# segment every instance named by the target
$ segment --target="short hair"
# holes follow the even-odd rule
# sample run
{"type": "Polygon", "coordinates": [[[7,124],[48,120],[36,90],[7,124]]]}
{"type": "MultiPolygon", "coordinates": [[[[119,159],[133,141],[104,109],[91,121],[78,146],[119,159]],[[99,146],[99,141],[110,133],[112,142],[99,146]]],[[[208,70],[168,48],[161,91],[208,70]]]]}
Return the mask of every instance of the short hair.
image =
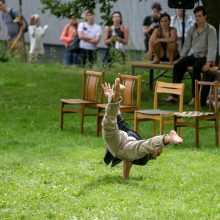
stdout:
{"type": "Polygon", "coordinates": [[[85,11],[83,16],[85,21],[87,22],[87,19],[86,18],[88,14],[94,15],[94,12],[92,10],[88,10],[86,11],[85,11]]]}
{"type": "Polygon", "coordinates": [[[207,15],[207,11],[205,7],[201,6],[196,6],[198,7],[194,8],[193,13],[195,14],[200,11],[202,11],[203,16],[207,15]]]}
{"type": "Polygon", "coordinates": [[[1,1],[4,5],[6,3],[5,0],[0,0],[0,3],[1,1]]]}
{"type": "Polygon", "coordinates": [[[113,17],[115,14],[119,14],[120,16],[120,20],[121,18],[120,24],[122,24],[122,15],[120,11],[114,11],[111,16],[111,22],[113,18],[113,17]]]}
{"type": "Polygon", "coordinates": [[[165,12],[161,14],[160,15],[159,20],[160,22],[163,17],[167,17],[170,22],[171,18],[169,14],[165,12]]]}
{"type": "MultiPolygon", "coordinates": [[[[31,15],[30,21],[30,25],[36,25],[37,18],[38,19],[41,17],[37,14],[33,14],[35,15],[31,15]]],[[[2,0],[0,0],[0,1],[1,1],[2,0]]]]}
{"type": "Polygon", "coordinates": [[[159,11],[163,10],[162,9],[161,4],[159,3],[155,3],[151,5],[151,9],[157,9],[159,11]]]}

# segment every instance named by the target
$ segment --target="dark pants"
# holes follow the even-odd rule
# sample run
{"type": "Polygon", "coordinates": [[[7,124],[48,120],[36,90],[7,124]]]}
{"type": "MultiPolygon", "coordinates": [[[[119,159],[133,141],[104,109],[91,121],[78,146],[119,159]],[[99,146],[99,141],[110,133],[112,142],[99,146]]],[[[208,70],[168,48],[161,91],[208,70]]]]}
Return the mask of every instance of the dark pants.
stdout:
{"type": "Polygon", "coordinates": [[[76,64],[75,65],[79,64],[79,54],[78,50],[77,52],[71,50],[67,48],[65,52],[65,63],[68,65],[76,64]]]}
{"type": "Polygon", "coordinates": [[[124,53],[112,47],[109,47],[106,51],[105,56],[104,54],[103,63],[106,64],[104,65],[109,64],[110,67],[110,64],[114,62],[117,63],[121,64],[125,64],[126,60],[126,57],[124,53]]]}
{"type": "Polygon", "coordinates": [[[81,48],[80,52],[81,62],[83,63],[81,63],[83,67],[87,65],[91,66],[94,65],[95,61],[96,62],[97,55],[97,51],[95,50],[89,50],[81,48]]]}
{"type": "Polygon", "coordinates": [[[206,58],[196,58],[193,56],[187,56],[183,58],[174,65],[173,74],[173,82],[175,83],[179,83],[183,80],[185,72],[186,72],[187,68],[187,67],[191,66],[193,67],[193,71],[191,75],[192,81],[192,97],[195,97],[195,80],[201,80],[201,76],[202,68],[206,63],[206,58]]]}

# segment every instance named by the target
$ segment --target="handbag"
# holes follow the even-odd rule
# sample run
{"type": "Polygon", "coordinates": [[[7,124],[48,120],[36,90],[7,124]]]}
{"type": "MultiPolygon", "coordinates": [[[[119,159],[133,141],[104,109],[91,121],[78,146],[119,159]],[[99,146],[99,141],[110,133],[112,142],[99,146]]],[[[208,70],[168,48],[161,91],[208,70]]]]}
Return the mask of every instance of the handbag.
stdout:
{"type": "Polygon", "coordinates": [[[76,32],[76,34],[72,41],[68,47],[68,49],[72,51],[77,52],[80,50],[80,40],[78,35],[76,32]]]}

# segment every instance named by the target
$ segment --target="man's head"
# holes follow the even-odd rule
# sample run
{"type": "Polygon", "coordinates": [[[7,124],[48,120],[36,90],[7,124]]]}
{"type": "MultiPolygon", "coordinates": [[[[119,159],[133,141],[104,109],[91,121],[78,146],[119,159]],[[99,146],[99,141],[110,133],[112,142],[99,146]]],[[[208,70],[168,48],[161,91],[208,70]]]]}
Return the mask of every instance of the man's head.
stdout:
{"type": "Polygon", "coordinates": [[[7,6],[5,2],[5,0],[0,0],[0,11],[4,11],[3,12],[7,11],[7,6]]]}
{"type": "Polygon", "coordinates": [[[86,11],[85,14],[85,21],[89,23],[88,24],[92,25],[93,23],[94,25],[94,21],[95,17],[93,12],[91,11],[86,11]]]}
{"type": "Polygon", "coordinates": [[[177,17],[182,18],[183,18],[183,13],[184,9],[177,9],[176,12],[177,17]]]}
{"type": "Polygon", "coordinates": [[[206,7],[201,6],[197,6],[194,10],[194,12],[193,10],[196,22],[197,25],[204,24],[206,20],[207,16],[207,12],[205,8],[206,7]]]}
{"type": "Polygon", "coordinates": [[[154,17],[159,17],[160,12],[162,9],[161,5],[159,4],[161,3],[154,3],[153,5],[152,3],[151,10],[151,15],[154,17]]]}

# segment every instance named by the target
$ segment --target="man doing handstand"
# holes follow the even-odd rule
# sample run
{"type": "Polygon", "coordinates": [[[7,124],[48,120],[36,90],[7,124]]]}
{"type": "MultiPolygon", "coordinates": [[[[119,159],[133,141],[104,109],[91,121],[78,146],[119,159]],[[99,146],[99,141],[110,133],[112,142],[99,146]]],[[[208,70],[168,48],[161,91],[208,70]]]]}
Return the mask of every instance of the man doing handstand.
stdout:
{"type": "Polygon", "coordinates": [[[112,90],[109,84],[102,85],[103,90],[105,95],[108,99],[108,103],[106,107],[105,114],[102,123],[102,131],[104,140],[108,150],[114,157],[124,161],[123,174],[124,179],[128,179],[130,170],[133,162],[145,157],[150,154],[151,155],[151,159],[155,159],[161,154],[163,147],[169,144],[182,144],[182,139],[173,130],[168,134],[156,136],[147,140],[138,140],[134,136],[129,136],[127,132],[120,130],[117,124],[117,116],[119,111],[121,100],[121,95],[123,91],[124,86],[120,84],[120,80],[121,79],[117,78],[114,85],[112,90]]]}

